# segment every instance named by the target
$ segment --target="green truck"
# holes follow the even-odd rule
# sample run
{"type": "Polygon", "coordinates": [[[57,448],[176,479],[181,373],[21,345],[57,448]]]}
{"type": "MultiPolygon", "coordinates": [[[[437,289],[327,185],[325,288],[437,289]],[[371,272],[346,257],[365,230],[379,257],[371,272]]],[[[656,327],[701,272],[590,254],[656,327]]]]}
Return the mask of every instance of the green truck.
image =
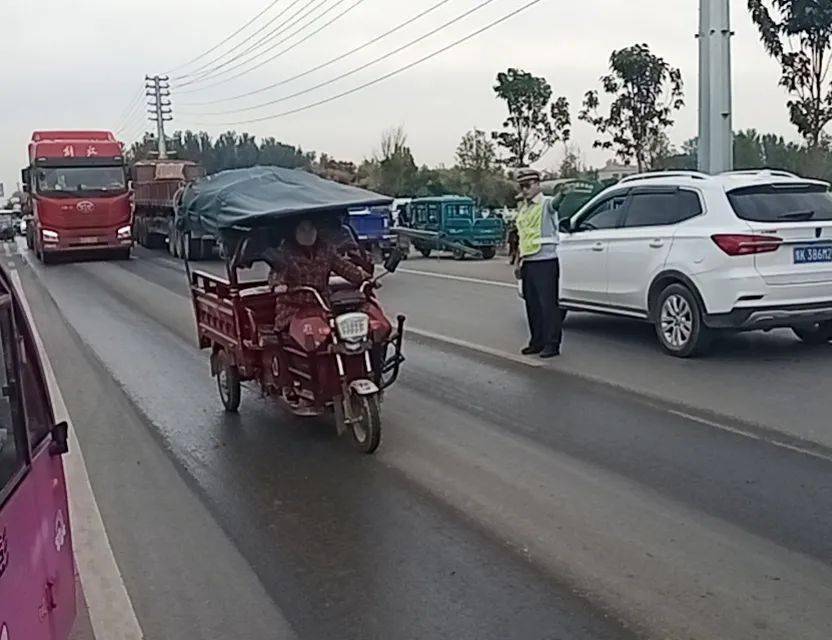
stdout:
{"type": "Polygon", "coordinates": [[[446,195],[446,196],[413,199],[407,206],[404,217],[400,216],[398,232],[408,238],[412,244],[423,256],[428,257],[435,250],[451,251],[455,259],[460,260],[467,256],[489,259],[494,258],[498,247],[504,242],[505,228],[502,218],[494,217],[483,217],[477,209],[473,200],[466,197],[446,195]]]}

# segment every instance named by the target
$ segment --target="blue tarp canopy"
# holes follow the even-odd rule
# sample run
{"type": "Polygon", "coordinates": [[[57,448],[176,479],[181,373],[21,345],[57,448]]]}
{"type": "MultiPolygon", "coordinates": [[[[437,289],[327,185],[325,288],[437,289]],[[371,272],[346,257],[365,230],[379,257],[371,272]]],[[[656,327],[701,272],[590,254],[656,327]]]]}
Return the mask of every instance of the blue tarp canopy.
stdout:
{"type": "Polygon", "coordinates": [[[197,181],[187,186],[183,194],[176,221],[183,229],[200,228],[205,232],[227,239],[244,235],[255,229],[282,227],[302,217],[327,219],[335,215],[346,214],[349,209],[390,205],[392,198],[359,188],[330,181],[304,171],[274,167],[255,167],[220,172],[197,181]]]}

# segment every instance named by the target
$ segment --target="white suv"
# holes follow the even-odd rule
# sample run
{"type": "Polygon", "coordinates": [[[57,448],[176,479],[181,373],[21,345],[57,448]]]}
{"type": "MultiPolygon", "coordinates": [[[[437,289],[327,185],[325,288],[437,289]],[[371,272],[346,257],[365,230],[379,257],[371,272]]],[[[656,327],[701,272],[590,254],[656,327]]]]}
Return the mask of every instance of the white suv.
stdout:
{"type": "Polygon", "coordinates": [[[761,170],[732,172],[715,176],[691,172],[666,172],[631,176],[596,196],[571,218],[561,222],[562,306],[564,310],[599,312],[654,322],[661,347],[674,356],[687,357],[702,351],[716,331],[743,331],[790,327],[803,342],[818,344],[832,340],[832,198],[828,184],[780,171],[761,170]]]}

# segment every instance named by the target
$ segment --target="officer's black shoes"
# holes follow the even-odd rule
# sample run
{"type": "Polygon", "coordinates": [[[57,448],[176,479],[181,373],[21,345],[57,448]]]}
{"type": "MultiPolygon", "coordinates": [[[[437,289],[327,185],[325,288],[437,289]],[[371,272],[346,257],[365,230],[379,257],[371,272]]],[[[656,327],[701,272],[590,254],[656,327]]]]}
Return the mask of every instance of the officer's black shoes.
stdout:
{"type": "Polygon", "coordinates": [[[555,347],[548,347],[539,352],[539,357],[543,359],[547,359],[555,357],[560,355],[560,349],[555,347]]]}
{"type": "Polygon", "coordinates": [[[544,347],[540,346],[529,345],[521,350],[521,355],[534,355],[539,354],[544,351],[544,347]]]}

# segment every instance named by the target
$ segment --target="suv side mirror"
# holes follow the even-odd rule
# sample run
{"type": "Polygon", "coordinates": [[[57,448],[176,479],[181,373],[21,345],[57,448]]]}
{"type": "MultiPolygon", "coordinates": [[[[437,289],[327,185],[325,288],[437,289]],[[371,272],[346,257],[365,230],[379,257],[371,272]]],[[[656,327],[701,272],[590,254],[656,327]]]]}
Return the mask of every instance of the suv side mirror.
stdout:
{"type": "Polygon", "coordinates": [[[383,266],[387,272],[394,273],[403,259],[404,255],[402,251],[398,248],[394,248],[385,262],[383,266]]]}
{"type": "Polygon", "coordinates": [[[573,230],[570,218],[564,218],[559,221],[559,231],[565,233],[572,233],[573,230]]]}
{"type": "Polygon", "coordinates": [[[49,452],[51,456],[57,456],[65,454],[69,452],[68,439],[68,423],[64,421],[55,425],[51,431],[52,442],[49,446],[49,452]]]}

